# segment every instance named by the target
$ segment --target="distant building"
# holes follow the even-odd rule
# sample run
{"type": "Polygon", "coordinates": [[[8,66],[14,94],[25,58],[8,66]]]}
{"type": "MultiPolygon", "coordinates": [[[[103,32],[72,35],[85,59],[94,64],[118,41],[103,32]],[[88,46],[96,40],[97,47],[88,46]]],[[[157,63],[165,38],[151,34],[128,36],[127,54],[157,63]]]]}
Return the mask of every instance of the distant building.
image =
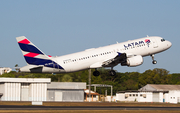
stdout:
{"type": "Polygon", "coordinates": [[[157,93],[153,95],[153,99],[156,98],[158,99],[159,98],[161,102],[175,103],[179,103],[180,101],[180,85],[170,85],[154,84],[147,84],[147,85],[143,87],[140,89],[138,90],[141,91],[148,91],[159,92],[163,92],[163,94],[159,94],[159,96],[157,93]]]}
{"type": "Polygon", "coordinates": [[[47,101],[53,101],[68,102],[83,102],[84,100],[84,90],[86,87],[86,83],[84,82],[51,82],[51,83],[47,85],[47,101]]]}
{"type": "MultiPolygon", "coordinates": [[[[94,87],[94,91],[91,91],[91,97],[89,97],[89,89],[85,89],[85,94],[86,98],[85,101],[108,101],[109,102],[117,100],[116,99],[114,95],[113,97],[113,86],[112,85],[102,84],[91,84],[91,87],[94,87]],[[101,95],[96,92],[96,88],[98,87],[102,87],[106,88],[105,93],[105,95],[101,95]],[[111,88],[111,94],[109,97],[107,94],[107,89],[108,87],[111,88]]],[[[86,86],[89,87],[89,85],[86,86]]]]}
{"type": "Polygon", "coordinates": [[[147,84],[147,85],[139,89],[138,91],[165,91],[176,90],[180,90],[180,85],[169,85],[155,84],[147,84]]]}
{"type": "Polygon", "coordinates": [[[116,93],[116,100],[119,101],[129,101],[146,102],[158,102],[175,103],[179,103],[180,101],[180,85],[168,85],[152,84],[147,84],[147,85],[141,88],[137,91],[121,91],[116,93]]]}
{"type": "Polygon", "coordinates": [[[12,71],[12,69],[7,67],[0,67],[0,75],[5,74],[3,73],[8,73],[12,71]]]}
{"type": "Polygon", "coordinates": [[[86,87],[86,83],[80,82],[51,82],[51,79],[49,78],[5,78],[1,77],[0,80],[0,101],[33,101],[37,102],[41,101],[51,101],[70,102],[84,102],[84,90],[86,87]]]}
{"type": "Polygon", "coordinates": [[[85,101],[96,101],[94,102],[99,101],[100,101],[99,97],[100,99],[100,94],[94,91],[90,91],[91,97],[89,97],[89,89],[84,89],[85,97],[85,101]]]}
{"type": "Polygon", "coordinates": [[[51,79],[49,78],[0,78],[0,101],[46,101],[47,93],[47,84],[51,82],[51,79]]]}

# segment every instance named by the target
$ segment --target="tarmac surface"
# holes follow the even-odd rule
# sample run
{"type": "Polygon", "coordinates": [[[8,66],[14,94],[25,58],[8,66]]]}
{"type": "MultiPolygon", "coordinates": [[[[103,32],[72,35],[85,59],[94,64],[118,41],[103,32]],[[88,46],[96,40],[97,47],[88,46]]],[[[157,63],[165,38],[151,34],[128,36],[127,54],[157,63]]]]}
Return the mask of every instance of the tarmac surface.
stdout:
{"type": "Polygon", "coordinates": [[[180,110],[180,107],[159,107],[143,106],[34,106],[28,105],[30,106],[24,105],[0,105],[0,110],[180,110]]]}

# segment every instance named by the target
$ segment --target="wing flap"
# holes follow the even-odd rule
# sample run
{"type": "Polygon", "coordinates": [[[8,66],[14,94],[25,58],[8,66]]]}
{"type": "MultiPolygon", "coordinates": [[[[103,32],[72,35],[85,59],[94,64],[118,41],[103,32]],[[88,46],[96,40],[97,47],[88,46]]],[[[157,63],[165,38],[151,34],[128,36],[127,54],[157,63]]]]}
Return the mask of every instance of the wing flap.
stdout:
{"type": "Polygon", "coordinates": [[[103,67],[113,67],[117,65],[123,61],[126,57],[126,53],[119,53],[118,51],[118,55],[114,58],[104,61],[102,64],[103,67]]]}

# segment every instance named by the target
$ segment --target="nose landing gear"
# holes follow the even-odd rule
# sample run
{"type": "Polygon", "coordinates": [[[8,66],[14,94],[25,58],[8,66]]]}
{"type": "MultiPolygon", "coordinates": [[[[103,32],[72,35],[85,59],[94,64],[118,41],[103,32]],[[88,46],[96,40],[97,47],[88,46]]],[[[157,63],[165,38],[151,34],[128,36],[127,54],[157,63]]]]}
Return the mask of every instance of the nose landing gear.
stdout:
{"type": "Polygon", "coordinates": [[[153,61],[152,62],[153,64],[157,64],[157,62],[158,61],[154,60],[154,54],[151,54],[153,55],[149,55],[151,56],[153,61]]]}

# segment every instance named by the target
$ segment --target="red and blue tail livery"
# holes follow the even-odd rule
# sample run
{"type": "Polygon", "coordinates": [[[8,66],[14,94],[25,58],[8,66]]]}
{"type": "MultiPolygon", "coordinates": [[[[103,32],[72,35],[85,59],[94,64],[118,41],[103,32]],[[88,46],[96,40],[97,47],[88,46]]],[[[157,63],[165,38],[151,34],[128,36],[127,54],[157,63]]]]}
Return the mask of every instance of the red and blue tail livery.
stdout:
{"type": "Polygon", "coordinates": [[[39,65],[51,68],[64,69],[61,66],[54,61],[48,56],[46,55],[31,42],[25,37],[23,36],[19,37],[16,38],[18,43],[20,47],[24,57],[26,61],[29,65],[36,65],[40,66],[39,65]]]}

